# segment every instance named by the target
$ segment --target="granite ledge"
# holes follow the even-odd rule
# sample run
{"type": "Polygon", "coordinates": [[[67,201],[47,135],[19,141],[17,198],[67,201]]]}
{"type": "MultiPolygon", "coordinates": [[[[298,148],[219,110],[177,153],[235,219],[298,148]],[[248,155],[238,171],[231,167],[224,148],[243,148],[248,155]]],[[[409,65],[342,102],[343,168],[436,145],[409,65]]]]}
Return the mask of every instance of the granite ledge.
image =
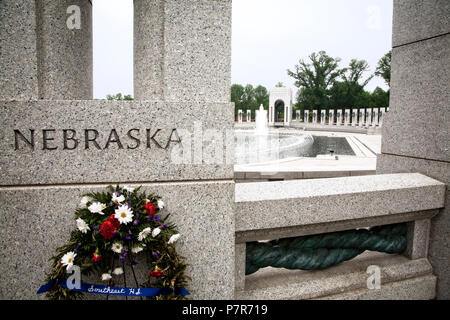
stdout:
{"type": "Polygon", "coordinates": [[[327,223],[385,216],[436,209],[444,207],[445,195],[446,188],[445,184],[421,174],[411,173],[407,174],[396,174],[309,180],[301,180],[274,182],[239,183],[235,185],[236,232],[327,223]]]}

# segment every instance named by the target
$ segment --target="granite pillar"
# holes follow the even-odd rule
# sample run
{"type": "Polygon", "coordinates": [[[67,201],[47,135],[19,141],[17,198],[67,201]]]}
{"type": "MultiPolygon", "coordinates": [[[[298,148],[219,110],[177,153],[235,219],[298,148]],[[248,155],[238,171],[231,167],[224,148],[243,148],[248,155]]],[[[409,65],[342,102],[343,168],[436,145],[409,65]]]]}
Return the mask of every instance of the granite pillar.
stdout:
{"type": "Polygon", "coordinates": [[[36,100],[38,97],[38,63],[37,57],[36,8],[34,0],[12,1],[14,0],[2,0],[0,4],[0,100],[36,100]]]}
{"type": "Polygon", "coordinates": [[[231,0],[223,0],[217,1],[203,0],[134,0],[135,20],[134,30],[135,38],[134,46],[135,70],[134,76],[135,98],[141,100],[182,101],[186,99],[193,101],[218,102],[229,102],[229,95],[231,83],[231,57],[229,53],[231,49],[231,0]]]}
{"type": "Polygon", "coordinates": [[[81,0],[36,0],[37,20],[37,37],[39,84],[39,99],[52,100],[88,100],[93,98],[93,47],[92,24],[92,6],[91,1],[81,0]]]}
{"type": "MultiPolygon", "coordinates": [[[[450,146],[449,113],[450,53],[448,49],[450,45],[450,2],[443,0],[394,0],[391,89],[389,113],[382,117],[382,142],[381,153],[377,160],[377,173],[406,172],[420,172],[448,184],[450,183],[450,146]]],[[[437,299],[450,299],[450,222],[449,197],[447,189],[446,206],[436,217],[431,219],[428,258],[437,277],[437,299]]]]}

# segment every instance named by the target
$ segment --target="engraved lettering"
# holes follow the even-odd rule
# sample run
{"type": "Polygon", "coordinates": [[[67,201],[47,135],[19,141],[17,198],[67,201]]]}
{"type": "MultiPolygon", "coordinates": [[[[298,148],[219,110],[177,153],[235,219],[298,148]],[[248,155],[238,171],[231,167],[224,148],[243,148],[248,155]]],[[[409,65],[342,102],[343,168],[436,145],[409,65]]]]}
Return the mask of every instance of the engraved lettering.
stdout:
{"type": "Polygon", "coordinates": [[[99,144],[98,144],[96,140],[98,137],[98,131],[94,129],[85,129],[85,149],[89,149],[90,142],[93,142],[96,148],[100,150],[101,150],[101,148],[99,144]],[[89,137],[89,133],[92,132],[94,133],[94,137],[92,138],[89,137]]]}
{"type": "Polygon", "coordinates": [[[128,144],[127,149],[132,149],[130,150],[137,149],[140,145],[141,141],[136,136],[135,138],[132,134],[133,131],[136,131],[138,136],[140,134],[139,129],[132,129],[128,131],[127,135],[128,137],[136,142],[135,146],[131,146],[129,145],[128,144]]]}
{"type": "Polygon", "coordinates": [[[156,130],[153,135],[150,136],[150,129],[147,129],[147,148],[151,148],[151,144],[150,141],[153,140],[153,141],[158,147],[163,148],[154,138],[161,130],[159,129],[156,130]]]}
{"type": "Polygon", "coordinates": [[[63,150],[73,150],[77,148],[79,143],[79,140],[75,138],[76,136],[76,131],[72,129],[64,129],[63,132],[63,141],[64,145],[63,150]],[[68,146],[68,141],[73,141],[73,146],[71,147],[68,146]],[[68,133],[71,133],[70,137],[69,135],[68,137],[68,133]]]}
{"type": "Polygon", "coordinates": [[[34,142],[34,129],[29,129],[30,131],[30,138],[29,140],[25,138],[25,137],[20,131],[15,129],[14,131],[15,141],[15,150],[19,150],[19,139],[26,143],[34,152],[35,143],[34,142]]]}
{"type": "Polygon", "coordinates": [[[55,147],[49,147],[47,142],[54,141],[54,137],[49,137],[48,135],[49,133],[53,133],[57,130],[53,129],[45,129],[43,130],[42,131],[43,142],[43,146],[42,150],[55,150],[59,148],[55,147]]]}
{"type": "Polygon", "coordinates": [[[172,129],[172,131],[169,139],[164,149],[167,149],[169,146],[171,142],[181,143],[182,142],[178,134],[177,129],[172,129]],[[172,138],[175,134],[175,139],[172,139],[172,138]]]}
{"type": "Polygon", "coordinates": [[[109,137],[104,149],[108,149],[111,142],[112,143],[117,143],[119,149],[123,149],[123,146],[117,133],[115,129],[112,129],[110,133],[109,137]]]}

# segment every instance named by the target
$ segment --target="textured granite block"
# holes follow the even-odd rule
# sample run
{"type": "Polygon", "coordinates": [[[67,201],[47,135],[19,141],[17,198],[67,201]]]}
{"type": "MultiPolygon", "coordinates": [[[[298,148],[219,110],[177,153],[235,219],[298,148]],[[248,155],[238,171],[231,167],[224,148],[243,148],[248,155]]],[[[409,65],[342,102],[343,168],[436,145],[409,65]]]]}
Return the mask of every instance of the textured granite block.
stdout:
{"type": "Polygon", "coordinates": [[[231,0],[178,0],[150,1],[136,0],[135,5],[135,11],[137,18],[135,22],[135,76],[135,98],[143,100],[161,99],[167,101],[183,101],[230,102],[231,66],[231,0]]]}
{"type": "Polygon", "coordinates": [[[447,184],[446,201],[445,208],[440,210],[440,213],[431,220],[430,239],[428,257],[438,278],[437,291],[437,299],[450,299],[450,267],[449,263],[450,259],[450,211],[449,207],[450,201],[450,193],[448,189],[450,182],[450,163],[446,162],[426,160],[382,154],[377,157],[377,173],[414,172],[420,172],[435,179],[439,180],[447,184]]]}
{"type": "MultiPolygon", "coordinates": [[[[0,188],[0,209],[4,214],[0,215],[0,250],[2,257],[0,264],[0,299],[41,299],[45,296],[37,296],[36,291],[43,282],[51,265],[48,259],[55,254],[55,249],[65,244],[76,225],[73,214],[80,201],[80,195],[88,192],[105,190],[103,184],[94,186],[52,187],[24,187],[0,188]]],[[[182,237],[177,244],[177,248],[188,264],[188,272],[192,279],[190,289],[193,299],[232,299],[234,295],[234,220],[232,204],[234,183],[229,182],[183,183],[143,184],[145,192],[153,192],[161,196],[166,205],[163,213],[170,213],[172,221],[177,224],[182,237]]]]}
{"type": "Polygon", "coordinates": [[[236,290],[243,290],[245,286],[245,275],[246,253],[246,245],[245,243],[235,244],[235,286],[236,290]]]}
{"type": "Polygon", "coordinates": [[[450,94],[449,86],[450,80],[450,35],[432,39],[393,49],[390,109],[389,116],[385,118],[382,130],[382,153],[410,156],[435,160],[450,161],[450,132],[449,128],[450,118],[449,108],[450,94]]]}
{"type": "Polygon", "coordinates": [[[427,258],[428,254],[430,223],[429,219],[424,220],[419,220],[412,222],[408,223],[407,238],[407,243],[408,241],[406,252],[405,254],[412,259],[427,258]]]}
{"type": "Polygon", "coordinates": [[[399,46],[408,43],[441,35],[450,32],[450,24],[449,20],[450,12],[450,2],[447,0],[394,0],[393,29],[393,47],[399,46]]]}
{"type": "Polygon", "coordinates": [[[425,276],[386,284],[381,286],[380,290],[374,290],[364,289],[352,292],[334,295],[322,298],[324,300],[433,300],[436,296],[436,288],[437,278],[433,275],[429,275],[425,276]]]}
{"type": "MultiPolygon", "coordinates": [[[[433,270],[427,259],[410,260],[403,256],[383,254],[374,252],[365,252],[354,259],[324,270],[315,270],[311,271],[279,269],[270,267],[262,269],[251,275],[246,276],[246,283],[245,290],[236,290],[236,299],[242,299],[257,300],[261,299],[265,300],[270,299],[285,300],[316,299],[338,294],[355,292],[355,290],[367,289],[367,281],[370,275],[367,271],[369,266],[379,266],[380,273],[381,290],[374,290],[382,293],[385,286],[393,282],[431,275],[433,270]]],[[[408,297],[413,298],[416,294],[412,294],[408,297]]]]}
{"type": "Polygon", "coordinates": [[[236,232],[235,239],[236,243],[242,243],[254,241],[267,240],[295,237],[348,230],[400,223],[409,222],[417,220],[430,219],[437,215],[440,210],[436,209],[435,210],[419,211],[415,212],[403,213],[386,216],[387,215],[352,220],[336,221],[332,223],[323,223],[300,225],[289,227],[282,227],[280,228],[274,227],[267,229],[244,231],[236,232]]]}
{"type": "Polygon", "coordinates": [[[151,1],[145,0],[134,0],[134,82],[134,98],[140,100],[164,100],[164,51],[164,6],[165,0],[155,0],[151,1]]]}
{"type": "Polygon", "coordinates": [[[0,131],[0,185],[91,183],[108,183],[118,181],[133,181],[138,182],[177,180],[220,179],[233,179],[233,159],[228,159],[228,153],[223,149],[234,148],[233,141],[227,141],[227,130],[232,130],[232,104],[204,103],[170,103],[135,101],[131,102],[119,101],[93,100],[95,101],[64,101],[0,102],[0,111],[4,121],[0,131]]]}
{"type": "Polygon", "coordinates": [[[36,0],[39,59],[38,63],[39,81],[39,99],[58,100],[85,100],[92,99],[93,93],[93,47],[92,24],[92,6],[91,1],[81,0],[36,0]],[[75,8],[71,6],[77,6],[79,10],[75,8]]]}
{"type": "Polygon", "coordinates": [[[244,231],[287,227],[361,219],[366,218],[387,216],[402,213],[443,208],[445,197],[445,184],[420,174],[396,174],[394,175],[381,175],[327,179],[299,180],[276,182],[244,183],[236,184],[235,194],[236,226],[236,231],[244,231]]]}
{"type": "Polygon", "coordinates": [[[0,6],[0,100],[36,100],[38,97],[38,78],[37,53],[36,16],[35,0],[29,0],[18,1],[12,0],[1,0],[0,6]]]}

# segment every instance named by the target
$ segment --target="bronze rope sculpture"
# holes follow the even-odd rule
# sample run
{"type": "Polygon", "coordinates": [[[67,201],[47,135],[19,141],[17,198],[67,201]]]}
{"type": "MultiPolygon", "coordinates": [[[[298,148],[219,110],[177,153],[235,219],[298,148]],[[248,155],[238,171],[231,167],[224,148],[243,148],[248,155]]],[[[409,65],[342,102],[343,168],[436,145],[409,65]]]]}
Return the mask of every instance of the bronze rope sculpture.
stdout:
{"type": "Polygon", "coordinates": [[[406,224],[397,224],[378,227],[374,227],[368,230],[364,229],[329,233],[316,235],[281,239],[268,242],[250,242],[246,244],[246,275],[252,274],[262,268],[269,266],[279,268],[308,270],[323,269],[336,265],[344,261],[352,259],[366,250],[376,251],[388,253],[402,253],[406,248],[406,224]]]}

